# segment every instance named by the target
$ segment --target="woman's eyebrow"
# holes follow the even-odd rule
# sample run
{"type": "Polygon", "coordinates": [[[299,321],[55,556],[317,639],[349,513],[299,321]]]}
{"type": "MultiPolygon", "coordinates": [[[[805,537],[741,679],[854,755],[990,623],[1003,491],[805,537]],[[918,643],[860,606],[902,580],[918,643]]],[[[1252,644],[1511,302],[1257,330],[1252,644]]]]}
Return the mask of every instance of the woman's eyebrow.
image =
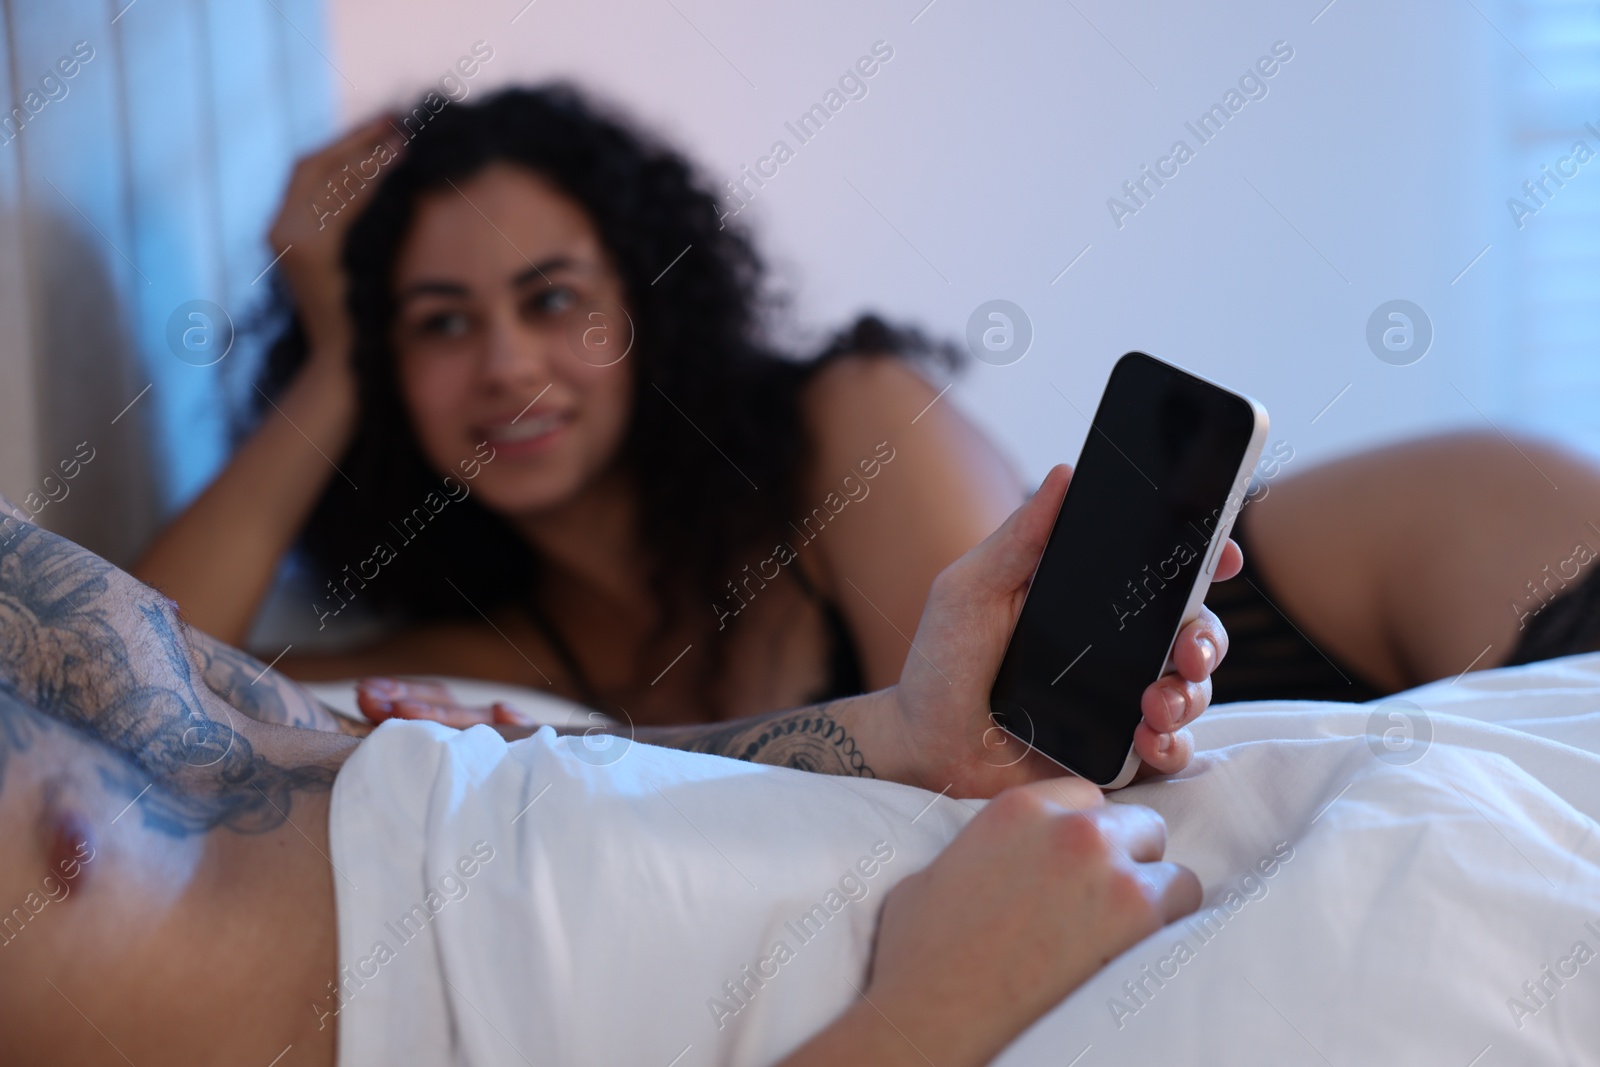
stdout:
{"type": "Polygon", "coordinates": [[[545,276],[547,272],[574,271],[583,271],[591,266],[586,262],[564,254],[550,257],[537,263],[532,264],[526,269],[513,277],[512,284],[514,288],[519,288],[535,280],[548,280],[545,276]]]}
{"type": "MultiPolygon", "coordinates": [[[[536,280],[548,280],[545,274],[566,271],[583,271],[591,266],[586,262],[564,254],[551,257],[533,264],[513,277],[511,281],[512,288],[520,288],[536,280]]],[[[398,292],[398,299],[402,302],[418,297],[429,296],[464,297],[470,295],[470,287],[460,282],[431,279],[424,279],[405,286],[398,292]]]]}
{"type": "Polygon", "coordinates": [[[469,296],[469,288],[462,283],[436,280],[423,280],[405,286],[398,294],[398,299],[402,302],[418,297],[431,295],[454,296],[469,296]]]}

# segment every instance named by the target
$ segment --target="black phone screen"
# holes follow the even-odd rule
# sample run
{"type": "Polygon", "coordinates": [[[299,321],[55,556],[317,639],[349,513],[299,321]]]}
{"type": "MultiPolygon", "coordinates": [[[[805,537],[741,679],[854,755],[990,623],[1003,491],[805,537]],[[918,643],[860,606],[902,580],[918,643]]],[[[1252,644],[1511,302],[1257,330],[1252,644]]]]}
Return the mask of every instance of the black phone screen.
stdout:
{"type": "Polygon", "coordinates": [[[1109,784],[1123,768],[1141,712],[1142,691],[1160,675],[1192,591],[1227,508],[1240,506],[1230,498],[1255,433],[1255,410],[1248,400],[1141,353],[1128,353],[1113,369],[991,692],[991,711],[998,725],[1089,780],[1109,784]]]}

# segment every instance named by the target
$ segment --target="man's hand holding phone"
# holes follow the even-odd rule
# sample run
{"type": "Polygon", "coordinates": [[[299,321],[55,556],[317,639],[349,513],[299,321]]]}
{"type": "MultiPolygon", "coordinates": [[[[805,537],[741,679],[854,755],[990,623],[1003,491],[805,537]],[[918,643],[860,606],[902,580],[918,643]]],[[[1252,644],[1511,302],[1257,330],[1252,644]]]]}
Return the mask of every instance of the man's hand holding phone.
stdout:
{"type": "MultiPolygon", "coordinates": [[[[1065,465],[1052,470],[1037,493],[991,537],[941,574],[934,584],[898,686],[881,694],[890,704],[854,721],[874,746],[900,744],[887,776],[958,796],[994,797],[929,866],[897,883],[883,906],[866,993],[830,1026],[782,1062],[782,1067],[864,1063],[912,1067],[928,1062],[924,1049],[937,1049],[940,1064],[963,1067],[989,1063],[1010,1041],[1112,959],[1160,927],[1196,910],[1203,893],[1195,874],[1164,859],[1166,828],[1159,814],[1135,804],[1106,804],[1099,789],[1086,779],[1062,776],[1061,766],[994,726],[989,711],[990,689],[1072,474],[1065,465]]],[[[1135,745],[1152,773],[1182,770],[1194,750],[1185,726],[1204,711],[1211,694],[1209,675],[1226,652],[1226,635],[1215,617],[1204,611],[1179,637],[1171,655],[1178,668],[1145,689],[1135,745]]],[[[1237,575],[1243,556],[1231,541],[1221,556],[1215,578],[1237,575]]]]}
{"type": "MultiPolygon", "coordinates": [[[[934,582],[898,686],[892,690],[892,711],[860,724],[874,735],[870,743],[896,752],[890,777],[958,797],[990,797],[1007,787],[1060,776],[1063,768],[994,726],[989,709],[990,688],[1071,478],[1071,468],[1060,464],[1049,473],[1039,490],[990,537],[943,572],[934,582]]],[[[1145,765],[1141,774],[1178,772],[1188,764],[1194,748],[1187,726],[1204,711],[1211,697],[1210,675],[1227,652],[1227,636],[1219,620],[1207,609],[1180,632],[1171,655],[1177,668],[1145,689],[1134,744],[1145,765]]],[[[1236,576],[1242,565],[1242,551],[1229,540],[1218,563],[1215,581],[1236,576]]],[[[1098,561],[1085,559],[1077,565],[1094,568],[1098,561]]]]}

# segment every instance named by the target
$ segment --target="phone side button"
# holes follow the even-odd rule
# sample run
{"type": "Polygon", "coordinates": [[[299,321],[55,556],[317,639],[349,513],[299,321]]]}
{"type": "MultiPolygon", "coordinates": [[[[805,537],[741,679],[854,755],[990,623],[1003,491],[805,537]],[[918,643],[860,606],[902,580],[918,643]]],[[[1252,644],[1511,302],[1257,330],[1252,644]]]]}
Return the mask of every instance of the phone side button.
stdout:
{"type": "Polygon", "coordinates": [[[1208,578],[1214,575],[1227,539],[1226,537],[1219,537],[1215,541],[1204,564],[1203,572],[1208,578]]]}

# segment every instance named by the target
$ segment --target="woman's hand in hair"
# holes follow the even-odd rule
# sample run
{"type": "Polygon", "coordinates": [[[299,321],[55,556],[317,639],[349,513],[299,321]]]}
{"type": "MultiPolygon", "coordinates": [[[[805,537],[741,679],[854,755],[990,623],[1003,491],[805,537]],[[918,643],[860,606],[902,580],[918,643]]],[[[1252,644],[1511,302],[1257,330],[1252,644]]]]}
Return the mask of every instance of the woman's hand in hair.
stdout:
{"type": "Polygon", "coordinates": [[[381,163],[394,159],[404,142],[387,115],[367,123],[297,162],[269,237],[307,337],[313,362],[327,362],[347,371],[353,331],[346,305],[347,287],[341,264],[345,236],[353,220],[364,210],[381,163]]]}

